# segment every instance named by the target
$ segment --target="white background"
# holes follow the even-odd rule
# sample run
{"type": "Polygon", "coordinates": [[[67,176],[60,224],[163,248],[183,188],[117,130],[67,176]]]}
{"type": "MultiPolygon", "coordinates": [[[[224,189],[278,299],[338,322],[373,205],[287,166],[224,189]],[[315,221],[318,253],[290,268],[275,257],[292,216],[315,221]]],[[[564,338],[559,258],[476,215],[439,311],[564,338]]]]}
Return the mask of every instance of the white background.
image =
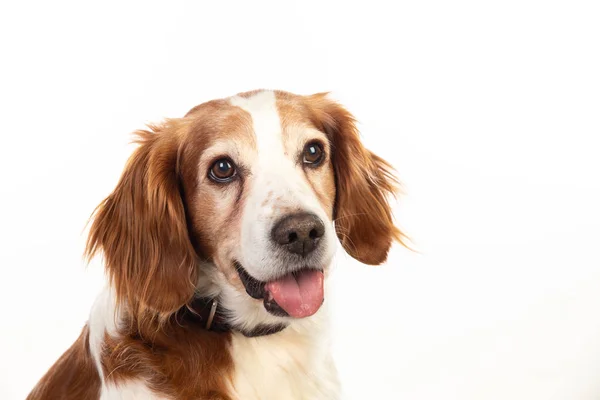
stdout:
{"type": "Polygon", "coordinates": [[[129,3],[2,2],[0,8],[0,399],[22,399],[47,369],[77,337],[104,279],[98,261],[85,268],[82,259],[85,225],[93,209],[113,188],[132,149],[130,132],[160,118],[180,116],[200,102],[256,88],[277,88],[305,94],[329,90],[358,117],[366,145],[395,165],[406,188],[395,209],[400,226],[411,236],[418,253],[395,247],[385,267],[365,267],[341,253],[336,266],[336,294],[329,296],[334,315],[335,352],[347,399],[600,399],[600,15],[597,1],[461,1],[369,2],[195,2],[129,3]]]}

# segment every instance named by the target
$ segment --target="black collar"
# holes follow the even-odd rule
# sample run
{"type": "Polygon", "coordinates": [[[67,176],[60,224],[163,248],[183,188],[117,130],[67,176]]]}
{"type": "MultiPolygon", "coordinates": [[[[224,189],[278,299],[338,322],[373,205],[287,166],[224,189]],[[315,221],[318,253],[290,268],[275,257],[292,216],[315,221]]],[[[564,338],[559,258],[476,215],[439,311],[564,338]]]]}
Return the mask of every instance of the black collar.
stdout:
{"type": "Polygon", "coordinates": [[[206,330],[215,332],[226,333],[224,332],[238,331],[248,337],[255,337],[268,335],[280,332],[288,326],[285,324],[262,324],[249,331],[235,328],[227,322],[225,315],[226,311],[218,302],[216,298],[203,298],[195,297],[190,306],[191,311],[185,310],[185,316],[194,319],[202,325],[206,330]]]}

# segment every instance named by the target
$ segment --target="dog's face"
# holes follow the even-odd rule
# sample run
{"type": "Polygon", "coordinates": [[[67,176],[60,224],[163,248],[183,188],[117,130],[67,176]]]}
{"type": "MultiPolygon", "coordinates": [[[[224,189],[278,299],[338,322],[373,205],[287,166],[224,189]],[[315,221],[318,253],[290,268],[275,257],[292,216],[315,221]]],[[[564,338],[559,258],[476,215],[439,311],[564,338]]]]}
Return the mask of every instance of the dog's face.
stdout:
{"type": "Polygon", "coordinates": [[[200,106],[187,115],[192,119],[189,152],[182,155],[182,162],[191,167],[184,182],[185,202],[198,252],[217,266],[219,274],[213,272],[208,281],[219,281],[238,292],[223,301],[230,304],[236,298],[248,301],[248,296],[261,301],[261,306],[274,315],[300,317],[311,315],[317,311],[323,302],[323,279],[325,270],[331,262],[335,248],[335,235],[332,222],[335,197],[334,173],[330,157],[330,144],[325,133],[319,130],[306,120],[292,99],[278,101],[274,92],[266,91],[232,98],[217,105],[219,112],[200,106]]]}
{"type": "Polygon", "coordinates": [[[384,261],[392,241],[402,237],[393,223],[387,197],[395,188],[390,166],[361,145],[351,114],[324,95],[299,96],[284,92],[256,91],[202,104],[189,111],[184,118],[170,120],[148,132],[138,132],[141,145],[132,156],[116,189],[98,208],[88,243],[88,255],[101,248],[117,295],[139,313],[148,312],[169,315],[189,302],[196,295],[218,297],[229,311],[233,324],[246,328],[279,320],[307,317],[317,312],[324,300],[324,282],[339,239],[350,255],[367,264],[378,264],[384,261]]]}

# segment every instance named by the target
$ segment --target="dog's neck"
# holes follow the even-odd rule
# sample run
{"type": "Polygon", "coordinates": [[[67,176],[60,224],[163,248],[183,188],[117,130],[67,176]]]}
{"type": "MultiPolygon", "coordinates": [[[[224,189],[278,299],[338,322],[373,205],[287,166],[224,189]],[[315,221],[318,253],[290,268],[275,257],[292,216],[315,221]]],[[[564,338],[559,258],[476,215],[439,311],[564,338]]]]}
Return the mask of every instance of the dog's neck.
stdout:
{"type": "Polygon", "coordinates": [[[195,297],[190,306],[191,311],[185,308],[183,318],[197,319],[199,323],[203,325],[205,329],[215,332],[225,332],[238,331],[247,337],[253,337],[264,336],[280,332],[288,326],[284,323],[276,324],[262,324],[257,326],[250,330],[237,329],[227,322],[226,316],[227,312],[218,302],[217,298],[199,297],[195,297]]]}

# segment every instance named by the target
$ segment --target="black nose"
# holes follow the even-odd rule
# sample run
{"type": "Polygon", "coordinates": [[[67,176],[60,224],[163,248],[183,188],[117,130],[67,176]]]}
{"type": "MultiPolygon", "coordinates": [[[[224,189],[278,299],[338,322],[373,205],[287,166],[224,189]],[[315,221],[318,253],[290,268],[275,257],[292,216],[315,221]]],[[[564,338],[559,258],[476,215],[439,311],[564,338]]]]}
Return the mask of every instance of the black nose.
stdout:
{"type": "Polygon", "coordinates": [[[299,213],[286,216],[279,220],[273,228],[271,233],[273,241],[284,248],[288,251],[302,256],[306,256],[316,248],[320,238],[324,235],[325,227],[322,221],[316,215],[307,213],[299,213]]]}

